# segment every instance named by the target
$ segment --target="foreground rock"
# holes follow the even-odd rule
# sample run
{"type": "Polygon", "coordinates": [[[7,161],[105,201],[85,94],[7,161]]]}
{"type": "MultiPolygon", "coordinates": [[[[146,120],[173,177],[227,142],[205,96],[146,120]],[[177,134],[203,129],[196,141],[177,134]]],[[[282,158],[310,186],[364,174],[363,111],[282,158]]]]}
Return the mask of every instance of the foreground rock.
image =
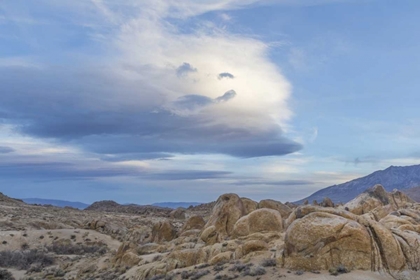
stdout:
{"type": "Polygon", "coordinates": [[[357,270],[372,271],[376,273],[360,274],[353,272],[340,279],[420,279],[420,205],[399,191],[388,193],[380,186],[376,186],[343,206],[335,206],[329,199],[325,199],[318,205],[297,206],[272,200],[264,200],[257,202],[231,194],[222,195],[215,203],[164,212],[130,212],[108,211],[110,207],[120,207],[111,202],[95,204],[96,209],[84,211],[51,207],[30,206],[4,198],[4,205],[0,204],[0,255],[0,265],[14,273],[18,279],[166,279],[225,279],[261,277],[261,280],[285,277],[292,279],[328,279],[328,271],[334,274],[357,270]],[[29,265],[11,264],[7,256],[24,256],[28,253],[38,255],[29,265]],[[99,207],[107,207],[103,213],[99,207]]]}

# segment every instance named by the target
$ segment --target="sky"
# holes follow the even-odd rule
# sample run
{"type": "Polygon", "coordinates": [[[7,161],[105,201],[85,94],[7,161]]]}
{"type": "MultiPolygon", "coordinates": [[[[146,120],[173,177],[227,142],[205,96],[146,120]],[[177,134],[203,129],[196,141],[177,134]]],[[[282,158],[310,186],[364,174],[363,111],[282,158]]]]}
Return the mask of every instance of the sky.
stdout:
{"type": "Polygon", "coordinates": [[[31,197],[79,201],[87,203],[102,200],[142,204],[168,201],[213,202],[220,194],[232,192],[256,200],[268,198],[284,201],[296,201],[322,188],[345,182],[386,167],[420,164],[420,93],[420,37],[418,33],[420,4],[417,0],[392,1],[388,0],[152,0],[90,0],[68,1],[40,0],[8,0],[0,2],[0,191],[12,197],[25,198],[31,197]]]}

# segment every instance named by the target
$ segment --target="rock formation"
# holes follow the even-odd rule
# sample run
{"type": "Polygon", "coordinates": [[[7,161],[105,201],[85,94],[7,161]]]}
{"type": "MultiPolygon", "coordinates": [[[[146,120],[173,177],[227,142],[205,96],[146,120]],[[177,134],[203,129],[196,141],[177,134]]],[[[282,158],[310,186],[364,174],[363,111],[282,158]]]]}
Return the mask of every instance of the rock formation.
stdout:
{"type": "MultiPolygon", "coordinates": [[[[2,250],[19,250],[28,246],[52,253],[53,246],[58,253],[68,252],[73,254],[84,250],[95,252],[100,249],[100,253],[85,254],[79,258],[65,258],[57,255],[55,267],[62,269],[56,274],[65,273],[67,279],[137,279],[141,280],[170,278],[177,279],[199,279],[198,275],[207,275],[206,267],[211,266],[217,279],[231,279],[248,275],[257,275],[255,271],[263,271],[259,266],[249,267],[264,260],[265,265],[273,266],[273,270],[265,270],[271,278],[279,277],[275,269],[292,270],[301,273],[323,270],[340,271],[354,270],[375,271],[397,279],[420,279],[420,205],[400,191],[386,192],[380,185],[376,185],[344,205],[335,205],[327,198],[319,205],[309,205],[297,206],[272,200],[255,201],[232,194],[221,195],[215,203],[167,212],[126,212],[113,203],[101,203],[86,211],[14,204],[3,206],[0,202],[0,213],[3,219],[0,223],[2,250]],[[119,211],[108,211],[111,207],[117,207],[119,211]],[[105,213],[99,210],[105,206],[105,213]]],[[[47,279],[52,267],[38,272],[28,272],[28,276],[37,279],[47,279]]]]}

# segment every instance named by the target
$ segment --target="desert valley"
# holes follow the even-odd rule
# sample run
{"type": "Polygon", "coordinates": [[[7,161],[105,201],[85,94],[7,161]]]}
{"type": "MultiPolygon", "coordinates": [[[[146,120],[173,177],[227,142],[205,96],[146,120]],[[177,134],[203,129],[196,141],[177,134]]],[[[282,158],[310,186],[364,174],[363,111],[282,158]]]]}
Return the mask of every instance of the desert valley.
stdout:
{"type": "Polygon", "coordinates": [[[418,188],[410,188],[410,196],[399,190],[388,192],[380,185],[375,185],[345,204],[335,204],[328,197],[318,203],[305,201],[300,205],[267,199],[258,202],[232,194],[223,194],[214,202],[186,208],[169,209],[155,206],[121,205],[112,201],[96,202],[84,210],[67,207],[61,208],[53,206],[31,205],[4,195],[0,195],[0,279],[193,279],[366,279],[420,279],[420,204],[411,198],[418,188]]]}

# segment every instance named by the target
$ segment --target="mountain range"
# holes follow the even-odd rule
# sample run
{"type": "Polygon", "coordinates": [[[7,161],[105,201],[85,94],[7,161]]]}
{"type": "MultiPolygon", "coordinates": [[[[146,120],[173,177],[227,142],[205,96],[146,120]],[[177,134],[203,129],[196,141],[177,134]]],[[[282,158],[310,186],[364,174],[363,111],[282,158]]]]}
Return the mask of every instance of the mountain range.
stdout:
{"type": "MultiPolygon", "coordinates": [[[[80,202],[76,202],[61,200],[50,199],[32,198],[24,198],[23,201],[28,204],[51,205],[59,207],[71,207],[83,210],[87,208],[91,205],[80,202]]],[[[196,206],[201,204],[203,203],[195,202],[161,202],[157,203],[154,203],[150,205],[159,207],[175,209],[179,207],[187,208],[191,206],[196,206]]],[[[125,204],[128,205],[135,205],[133,204],[125,204]]],[[[141,205],[137,205],[135,206],[139,206],[141,205]]]]}
{"type": "Polygon", "coordinates": [[[307,200],[311,202],[315,200],[320,203],[326,196],[336,203],[341,202],[346,203],[371,187],[377,184],[381,184],[388,192],[394,189],[398,189],[404,192],[408,191],[410,189],[420,186],[420,165],[415,165],[411,166],[391,166],[386,169],[377,171],[369,175],[341,184],[331,186],[320,190],[305,198],[295,202],[296,204],[300,204],[307,200]]]}
{"type": "MultiPolygon", "coordinates": [[[[399,189],[406,193],[415,200],[420,201],[420,165],[414,165],[412,166],[391,166],[386,169],[377,171],[367,176],[355,179],[348,182],[324,188],[307,197],[295,202],[297,204],[301,204],[307,199],[310,203],[314,200],[321,202],[325,197],[329,197],[333,202],[338,203],[340,202],[345,203],[349,201],[365,191],[369,188],[377,184],[381,184],[388,192],[394,189],[399,189]]],[[[30,198],[22,199],[25,203],[32,204],[51,205],[61,207],[67,206],[80,209],[86,209],[89,205],[84,203],[50,199],[30,198]]],[[[151,204],[153,206],[175,209],[179,207],[187,208],[190,206],[196,206],[202,204],[198,202],[160,202],[151,204]]]]}
{"type": "Polygon", "coordinates": [[[80,202],[76,202],[60,200],[49,199],[33,198],[24,198],[23,201],[28,204],[50,205],[51,205],[59,207],[71,207],[83,210],[89,206],[89,204],[87,204],[80,202]]]}

